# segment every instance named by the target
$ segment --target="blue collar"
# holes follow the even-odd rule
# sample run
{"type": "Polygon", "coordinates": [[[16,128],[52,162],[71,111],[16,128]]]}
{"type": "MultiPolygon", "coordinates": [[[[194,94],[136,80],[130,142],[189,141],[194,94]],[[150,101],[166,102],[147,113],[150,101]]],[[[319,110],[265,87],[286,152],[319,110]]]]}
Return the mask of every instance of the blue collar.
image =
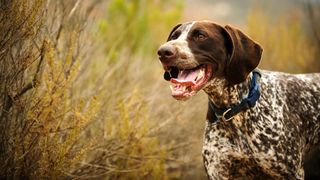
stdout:
{"type": "Polygon", "coordinates": [[[231,105],[230,107],[226,108],[217,108],[209,98],[208,108],[207,119],[212,123],[219,121],[221,119],[225,121],[229,121],[230,120],[237,114],[242,111],[244,111],[253,107],[254,107],[260,96],[260,87],[258,81],[261,76],[261,73],[256,70],[255,69],[252,73],[252,77],[250,85],[249,90],[248,96],[243,99],[240,103],[231,105]]]}

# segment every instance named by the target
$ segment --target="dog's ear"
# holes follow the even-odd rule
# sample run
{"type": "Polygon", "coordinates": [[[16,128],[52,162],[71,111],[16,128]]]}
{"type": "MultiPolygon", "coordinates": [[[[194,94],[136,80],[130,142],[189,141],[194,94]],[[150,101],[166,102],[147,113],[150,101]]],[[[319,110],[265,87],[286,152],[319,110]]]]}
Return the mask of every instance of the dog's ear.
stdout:
{"type": "Polygon", "coordinates": [[[170,39],[170,38],[175,31],[176,30],[183,24],[177,24],[171,31],[167,39],[168,42],[170,39]]]}
{"type": "Polygon", "coordinates": [[[226,41],[225,41],[228,54],[229,54],[229,60],[225,69],[225,75],[228,82],[232,85],[240,83],[246,80],[249,73],[257,67],[260,61],[262,53],[262,47],[251,39],[246,35],[239,30],[228,25],[225,28],[226,32],[223,33],[223,36],[225,36],[226,41]]]}

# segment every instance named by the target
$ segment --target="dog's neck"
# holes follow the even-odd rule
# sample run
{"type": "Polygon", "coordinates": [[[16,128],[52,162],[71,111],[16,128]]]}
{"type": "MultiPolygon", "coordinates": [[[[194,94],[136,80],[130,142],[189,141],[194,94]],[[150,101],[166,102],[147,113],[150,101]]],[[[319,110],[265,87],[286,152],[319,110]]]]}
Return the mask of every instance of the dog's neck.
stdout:
{"type": "Polygon", "coordinates": [[[230,86],[226,79],[219,78],[215,78],[208,82],[208,83],[203,90],[207,93],[210,99],[214,104],[216,106],[220,108],[230,107],[231,105],[235,104],[240,103],[243,98],[248,95],[251,77],[251,73],[247,79],[247,80],[239,84],[234,85],[230,86]]]}

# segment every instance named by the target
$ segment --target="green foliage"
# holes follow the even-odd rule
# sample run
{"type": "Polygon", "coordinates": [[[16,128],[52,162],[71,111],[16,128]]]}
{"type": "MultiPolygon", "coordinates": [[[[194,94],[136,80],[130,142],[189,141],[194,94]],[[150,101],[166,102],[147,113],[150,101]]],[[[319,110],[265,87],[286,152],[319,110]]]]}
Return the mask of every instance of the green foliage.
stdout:
{"type": "Polygon", "coordinates": [[[139,52],[145,54],[152,54],[161,41],[165,38],[163,32],[167,32],[168,28],[172,27],[181,16],[183,5],[183,1],[161,1],[139,0],[134,0],[130,1],[124,0],[112,0],[108,3],[107,10],[107,14],[105,19],[100,21],[100,29],[99,38],[102,37],[105,42],[105,50],[107,54],[113,53],[117,54],[121,48],[127,50],[131,53],[139,52]]]}

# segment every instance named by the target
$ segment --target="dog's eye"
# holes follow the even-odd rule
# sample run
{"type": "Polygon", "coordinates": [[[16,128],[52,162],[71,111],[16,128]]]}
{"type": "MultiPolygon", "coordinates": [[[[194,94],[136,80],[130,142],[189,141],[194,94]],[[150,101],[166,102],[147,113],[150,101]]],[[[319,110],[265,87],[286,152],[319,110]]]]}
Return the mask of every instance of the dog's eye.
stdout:
{"type": "Polygon", "coordinates": [[[196,35],[195,38],[197,41],[202,41],[206,39],[208,37],[205,35],[200,33],[196,35]]]}
{"type": "Polygon", "coordinates": [[[198,29],[195,29],[192,33],[192,38],[196,41],[201,41],[205,40],[208,36],[206,32],[198,29]]]}

